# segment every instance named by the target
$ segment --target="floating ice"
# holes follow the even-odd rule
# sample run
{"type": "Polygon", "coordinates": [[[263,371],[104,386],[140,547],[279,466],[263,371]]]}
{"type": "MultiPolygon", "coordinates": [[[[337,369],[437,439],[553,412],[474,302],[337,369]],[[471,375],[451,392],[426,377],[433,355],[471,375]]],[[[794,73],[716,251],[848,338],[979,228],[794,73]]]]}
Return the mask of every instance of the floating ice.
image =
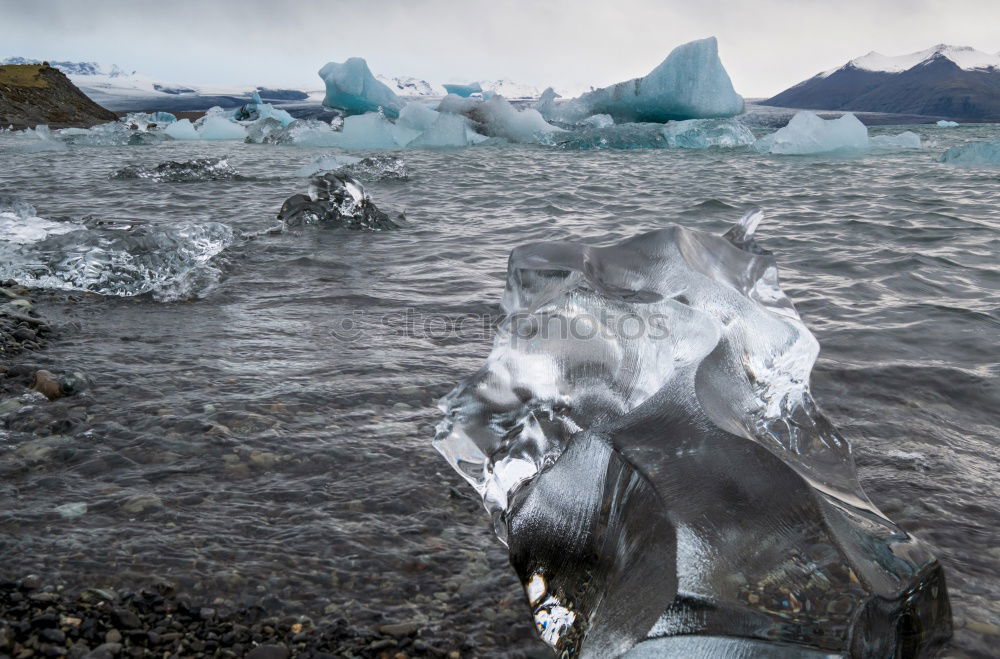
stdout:
{"type": "Polygon", "coordinates": [[[401,146],[397,141],[394,132],[394,126],[382,113],[372,112],[366,114],[350,116],[345,118],[339,146],[346,149],[395,149],[401,146]]]}
{"type": "Polygon", "coordinates": [[[750,129],[736,119],[695,119],[683,121],[670,121],[662,128],[669,147],[699,149],[714,147],[735,147],[752,145],[756,140],[750,129]]]}
{"type": "Polygon", "coordinates": [[[416,138],[407,144],[414,149],[418,147],[427,148],[460,147],[470,146],[481,143],[489,139],[472,129],[470,120],[463,116],[441,111],[434,123],[416,138]]]}
{"type": "Polygon", "coordinates": [[[245,104],[232,113],[233,120],[256,122],[261,121],[272,120],[278,122],[281,126],[285,126],[291,123],[294,119],[287,111],[273,107],[273,105],[263,102],[258,92],[254,91],[251,97],[251,101],[245,104]]]}
{"type": "Polygon", "coordinates": [[[19,147],[22,152],[39,152],[64,151],[68,149],[67,144],[57,138],[47,125],[38,125],[34,129],[28,128],[15,134],[20,141],[19,147]]]}
{"type": "Polygon", "coordinates": [[[408,144],[433,125],[439,116],[438,112],[419,102],[408,102],[401,111],[395,123],[394,135],[397,143],[404,146],[408,144]]]}
{"type": "Polygon", "coordinates": [[[392,180],[406,180],[408,176],[408,171],[405,164],[401,159],[387,155],[379,155],[362,158],[344,155],[331,154],[318,157],[310,164],[299,169],[295,175],[302,177],[311,177],[318,173],[328,171],[369,181],[392,180]]]}
{"type": "Polygon", "coordinates": [[[286,200],[279,211],[278,218],[287,228],[315,224],[322,224],[355,230],[384,231],[402,227],[402,219],[394,220],[375,206],[359,181],[350,175],[329,172],[311,177],[308,194],[296,194],[286,200]]]}
{"type": "Polygon", "coordinates": [[[273,118],[266,118],[253,122],[246,127],[247,135],[245,142],[258,144],[268,142],[270,137],[278,135],[284,127],[281,122],[273,118]]]}
{"type": "Polygon", "coordinates": [[[388,117],[396,117],[405,103],[388,87],[373,76],[364,59],[355,57],[349,59],[343,63],[329,62],[318,72],[326,86],[325,106],[342,110],[351,113],[361,113],[381,111],[388,117]]]}
{"type": "Polygon", "coordinates": [[[542,93],[532,107],[537,110],[547,119],[552,119],[556,118],[556,99],[561,97],[552,87],[548,87],[542,93]]]}
{"type": "Polygon", "coordinates": [[[861,490],[848,443],[822,414],[809,393],[809,377],[819,346],[779,286],[776,262],[752,237],[762,215],[752,211],[723,237],[674,225],[603,248],[570,243],[536,243],[512,251],[502,305],[505,312],[487,362],[443,399],[435,446],[482,497],[522,582],[540,635],[562,656],[576,657],[653,656],[711,657],[929,656],[950,634],[950,612],[943,572],[927,547],[881,514],[861,490]]]}
{"type": "Polygon", "coordinates": [[[14,279],[26,286],[67,290],[88,291],[105,295],[132,296],[152,292],[157,299],[168,300],[198,295],[216,282],[220,274],[210,261],[234,241],[233,231],[225,225],[217,223],[181,223],[162,226],[89,221],[58,222],[37,217],[34,209],[26,204],[15,205],[0,200],[0,278],[14,279]]]}
{"type": "Polygon", "coordinates": [[[462,97],[469,97],[473,94],[483,94],[483,87],[477,82],[466,84],[444,84],[443,86],[447,94],[453,94],[462,97]]]}
{"type": "Polygon", "coordinates": [[[240,174],[233,168],[225,158],[201,158],[183,162],[169,161],[150,167],[136,166],[127,167],[116,171],[111,174],[110,178],[119,180],[144,179],[160,182],[191,182],[211,180],[230,180],[242,178],[240,174]]]}
{"type": "Polygon", "coordinates": [[[119,121],[98,125],[88,129],[76,128],[68,128],[60,130],[60,137],[67,142],[74,145],[103,147],[108,146],[134,146],[158,144],[164,139],[162,131],[133,128],[128,124],[119,121]]]}
{"type": "Polygon", "coordinates": [[[209,114],[199,120],[200,124],[197,128],[198,138],[204,140],[244,140],[247,136],[246,128],[224,116],[217,114],[209,114]]]}
{"type": "Polygon", "coordinates": [[[627,123],[574,131],[566,134],[559,141],[560,146],[567,149],[630,149],[653,148],[683,148],[700,149],[714,147],[727,148],[745,146],[755,143],[754,136],[748,128],[737,119],[700,119],[663,123],[627,123]]]}
{"type": "Polygon", "coordinates": [[[437,108],[438,112],[446,112],[456,114],[468,114],[484,102],[481,99],[461,97],[453,94],[450,94],[441,99],[437,108]]]}
{"type": "Polygon", "coordinates": [[[505,138],[515,142],[551,144],[555,134],[564,132],[564,130],[548,123],[537,110],[530,108],[518,110],[502,97],[496,96],[474,106],[469,112],[469,116],[481,125],[484,133],[491,136],[505,138]]]}
{"type": "Polygon", "coordinates": [[[582,125],[598,129],[607,128],[615,124],[614,119],[609,114],[595,114],[597,115],[592,115],[584,119],[580,122],[582,125]]]}
{"type": "Polygon", "coordinates": [[[911,131],[906,131],[897,135],[882,135],[871,137],[869,141],[871,148],[885,150],[918,149],[922,148],[921,138],[915,133],[911,131]]]}
{"type": "Polygon", "coordinates": [[[941,162],[961,164],[1000,164],[1000,141],[982,141],[969,143],[950,148],[940,158],[941,162]]]}
{"type": "Polygon", "coordinates": [[[158,111],[153,113],[139,112],[131,112],[119,120],[129,129],[145,131],[176,122],[177,120],[176,116],[167,112],[158,111]]]}
{"type": "Polygon", "coordinates": [[[198,133],[189,119],[184,118],[166,127],[164,133],[168,136],[176,140],[196,140],[200,138],[198,133]]]}
{"type": "Polygon", "coordinates": [[[858,152],[866,150],[869,146],[868,130],[853,114],[848,113],[836,119],[824,120],[813,112],[803,111],[795,114],[786,126],[756,141],[754,148],[763,153],[801,155],[843,152],[858,152]]]}
{"type": "Polygon", "coordinates": [[[936,122],[936,126],[943,127],[956,127],[960,125],[958,122],[945,120],[940,120],[936,122]]]}
{"type": "Polygon", "coordinates": [[[744,100],[734,90],[730,79],[719,58],[716,38],[712,37],[684,44],[674,49],[663,62],[646,76],[592,91],[564,104],[566,111],[582,116],[601,113],[612,115],[617,122],[663,122],[670,120],[731,117],[744,112],[744,100]]]}

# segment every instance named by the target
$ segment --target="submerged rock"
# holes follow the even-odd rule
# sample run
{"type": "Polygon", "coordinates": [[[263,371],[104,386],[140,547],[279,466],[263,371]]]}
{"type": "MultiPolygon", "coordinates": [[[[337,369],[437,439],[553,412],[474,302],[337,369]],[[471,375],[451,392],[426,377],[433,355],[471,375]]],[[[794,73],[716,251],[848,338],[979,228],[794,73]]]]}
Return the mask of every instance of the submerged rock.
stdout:
{"type": "Polygon", "coordinates": [[[809,391],[809,377],[819,346],[779,286],[776,260],[754,241],[760,211],[749,213],[723,237],[674,225],[603,249],[571,243],[537,243],[512,251],[503,301],[505,313],[487,363],[444,398],[435,446],[481,495],[522,582],[541,638],[564,656],[594,657],[631,656],[928,656],[951,635],[950,609],[942,569],[927,547],[884,516],[861,490],[849,445],[818,408],[809,391]]]}
{"type": "Polygon", "coordinates": [[[402,227],[402,220],[394,220],[378,208],[366,193],[362,184],[351,175],[328,172],[311,177],[309,194],[296,194],[286,200],[279,211],[278,218],[286,226],[290,227],[314,224],[324,224],[356,230],[383,231],[402,227]]]}

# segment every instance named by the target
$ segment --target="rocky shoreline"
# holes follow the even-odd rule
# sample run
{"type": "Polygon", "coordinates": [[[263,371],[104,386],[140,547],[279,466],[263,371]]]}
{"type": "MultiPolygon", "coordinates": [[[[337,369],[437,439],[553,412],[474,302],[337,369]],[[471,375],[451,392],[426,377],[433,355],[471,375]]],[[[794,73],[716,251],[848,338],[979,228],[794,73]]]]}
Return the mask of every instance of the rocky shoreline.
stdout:
{"type": "Polygon", "coordinates": [[[199,605],[176,597],[167,587],[130,593],[91,588],[74,595],[43,585],[41,578],[32,575],[16,582],[0,582],[0,658],[67,657],[73,659],[110,659],[116,657],[196,657],[266,659],[316,659],[351,658],[406,659],[420,657],[456,659],[471,655],[469,647],[447,647],[434,638],[437,633],[417,622],[398,622],[370,628],[353,625],[341,617],[315,623],[306,616],[273,617],[259,607],[227,611],[211,604],[199,605]]]}

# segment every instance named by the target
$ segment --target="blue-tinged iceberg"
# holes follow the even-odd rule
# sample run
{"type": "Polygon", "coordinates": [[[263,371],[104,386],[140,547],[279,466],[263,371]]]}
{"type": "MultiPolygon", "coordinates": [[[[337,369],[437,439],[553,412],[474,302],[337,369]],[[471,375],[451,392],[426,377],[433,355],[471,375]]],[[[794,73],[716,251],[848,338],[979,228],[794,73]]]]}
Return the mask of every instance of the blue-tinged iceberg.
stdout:
{"type": "Polygon", "coordinates": [[[469,97],[474,94],[483,94],[483,87],[477,82],[466,84],[444,84],[443,86],[447,94],[454,94],[461,97],[469,97]]]}
{"type": "Polygon", "coordinates": [[[836,119],[824,120],[813,112],[803,111],[795,114],[786,126],[773,133],[761,138],[755,143],[754,149],[762,153],[797,155],[861,152],[866,151],[869,146],[868,128],[850,112],[836,119]]]}
{"type": "Polygon", "coordinates": [[[950,148],[940,158],[940,162],[960,164],[980,164],[995,165],[1000,164],[1000,141],[982,141],[969,143],[950,148]]]}
{"type": "Polygon", "coordinates": [[[397,117],[405,102],[387,86],[376,79],[363,58],[353,57],[342,63],[330,62],[320,69],[319,75],[326,85],[326,93],[323,104],[330,108],[338,109],[351,114],[381,111],[388,117],[397,117]]]}
{"type": "Polygon", "coordinates": [[[776,260],[753,239],[762,215],[756,210],[721,237],[675,225],[604,247],[549,241],[516,248],[510,256],[502,306],[507,315],[497,328],[493,350],[483,366],[445,397],[434,446],[480,494],[520,578],[539,634],[560,656],[584,659],[602,657],[929,657],[951,634],[951,615],[943,571],[928,547],[881,514],[861,489],[848,442],[821,412],[809,391],[810,373],[820,347],[779,285],[776,260]]]}
{"type": "Polygon", "coordinates": [[[684,44],[674,49],[663,62],[646,76],[592,91],[562,105],[553,105],[572,115],[609,114],[618,122],[664,122],[670,120],[731,117],[744,112],[744,100],[734,89],[731,81],[719,58],[716,38],[711,37],[684,44]]]}

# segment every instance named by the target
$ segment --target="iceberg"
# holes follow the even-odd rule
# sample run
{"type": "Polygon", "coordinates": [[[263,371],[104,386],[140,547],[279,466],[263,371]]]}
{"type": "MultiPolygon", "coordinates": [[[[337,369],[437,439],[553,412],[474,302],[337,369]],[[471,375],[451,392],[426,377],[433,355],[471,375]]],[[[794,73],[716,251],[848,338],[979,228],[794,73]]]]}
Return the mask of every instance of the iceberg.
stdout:
{"type": "Polygon", "coordinates": [[[247,132],[245,127],[220,114],[209,114],[199,120],[200,124],[197,128],[198,139],[205,140],[244,140],[247,136],[247,132]]]}
{"type": "Polygon", "coordinates": [[[365,60],[361,58],[353,57],[342,63],[330,62],[320,69],[319,75],[326,85],[326,93],[323,104],[327,107],[342,110],[351,114],[381,111],[388,117],[396,118],[405,103],[391,89],[373,76],[365,60]]]}
{"type": "Polygon", "coordinates": [[[684,44],[674,49],[663,62],[646,76],[588,92],[566,104],[566,111],[580,115],[609,114],[618,122],[664,122],[670,120],[731,117],[744,112],[744,99],[735,92],[730,79],[719,58],[717,40],[713,37],[684,44]]]}
{"type": "Polygon", "coordinates": [[[1000,141],[979,141],[965,144],[950,148],[940,157],[940,162],[960,164],[980,164],[993,165],[1000,164],[1000,141]]]}
{"type": "Polygon", "coordinates": [[[702,119],[700,120],[672,121],[665,124],[651,123],[635,123],[615,124],[568,132],[566,138],[559,141],[561,147],[567,149],[620,149],[675,148],[701,149],[714,147],[729,148],[753,145],[755,139],[750,129],[736,119],[702,119]]]}
{"type": "Polygon", "coordinates": [[[737,119],[694,119],[682,121],[670,121],[662,128],[669,147],[676,148],[683,148],[702,149],[712,147],[719,147],[728,148],[752,145],[756,140],[751,130],[737,119]]]}
{"type": "Polygon", "coordinates": [[[237,121],[259,122],[260,121],[273,120],[278,122],[281,126],[285,126],[291,123],[294,119],[287,111],[273,107],[273,105],[263,102],[258,91],[254,91],[251,96],[251,101],[245,104],[233,112],[232,118],[237,121]]]}
{"type": "Polygon", "coordinates": [[[34,129],[28,128],[15,134],[20,141],[20,150],[29,153],[62,151],[66,151],[69,147],[52,132],[47,125],[37,125],[34,129]]]}
{"type": "Polygon", "coordinates": [[[189,119],[185,118],[171,124],[164,129],[164,134],[176,140],[198,140],[200,136],[192,123],[189,119]]]}
{"type": "Polygon", "coordinates": [[[551,87],[547,87],[542,93],[532,107],[537,110],[547,119],[556,119],[556,99],[562,97],[551,87]]]}
{"type": "Polygon", "coordinates": [[[286,228],[320,224],[355,230],[384,231],[398,228],[403,225],[402,219],[394,220],[377,208],[359,181],[350,175],[329,172],[312,176],[308,194],[296,194],[286,200],[278,213],[278,218],[286,228]]]}
{"type": "Polygon", "coordinates": [[[756,151],[763,153],[801,155],[843,152],[858,152],[868,150],[869,140],[867,128],[853,114],[848,113],[836,119],[825,120],[812,112],[802,111],[795,114],[786,126],[769,135],[760,138],[754,145],[756,151]]]}
{"type": "Polygon", "coordinates": [[[483,94],[483,87],[477,82],[466,84],[442,84],[447,94],[454,94],[461,97],[469,97],[473,94],[483,94]]]}
{"type": "Polygon", "coordinates": [[[431,126],[408,144],[408,147],[415,148],[419,147],[428,148],[461,147],[470,146],[484,142],[489,138],[476,132],[470,125],[470,120],[463,116],[445,112],[441,112],[431,126]]]}
{"type": "Polygon", "coordinates": [[[484,133],[490,136],[501,137],[520,143],[534,143],[551,144],[555,134],[565,132],[563,129],[548,123],[537,110],[530,108],[518,110],[502,97],[494,96],[488,100],[477,104],[469,111],[469,116],[481,126],[484,133]]]}
{"type": "Polygon", "coordinates": [[[404,146],[408,144],[433,125],[438,118],[439,113],[422,103],[416,102],[408,102],[401,111],[395,123],[395,136],[397,143],[404,146]]]}
{"type": "Polygon", "coordinates": [[[926,545],[888,519],[862,492],[848,442],[825,417],[810,393],[809,378],[820,347],[779,285],[776,261],[753,237],[763,214],[753,210],[722,236],[674,225],[602,248],[566,242],[535,243],[512,250],[501,307],[505,312],[486,363],[443,398],[434,446],[481,497],[520,580],[540,637],[561,656],[574,657],[861,657],[930,656],[951,634],[951,616],[943,570],[926,545]]]}
{"type": "Polygon", "coordinates": [[[906,131],[897,135],[881,135],[871,137],[869,141],[871,148],[883,150],[894,150],[917,149],[922,148],[921,138],[915,133],[911,131],[906,131]]]}
{"type": "Polygon", "coordinates": [[[958,122],[946,120],[940,120],[936,122],[936,126],[943,127],[957,127],[960,125],[958,122]]]}
{"type": "Polygon", "coordinates": [[[599,114],[595,115],[592,115],[582,120],[580,123],[585,126],[598,129],[607,128],[615,124],[614,119],[609,114],[599,114]]]}

